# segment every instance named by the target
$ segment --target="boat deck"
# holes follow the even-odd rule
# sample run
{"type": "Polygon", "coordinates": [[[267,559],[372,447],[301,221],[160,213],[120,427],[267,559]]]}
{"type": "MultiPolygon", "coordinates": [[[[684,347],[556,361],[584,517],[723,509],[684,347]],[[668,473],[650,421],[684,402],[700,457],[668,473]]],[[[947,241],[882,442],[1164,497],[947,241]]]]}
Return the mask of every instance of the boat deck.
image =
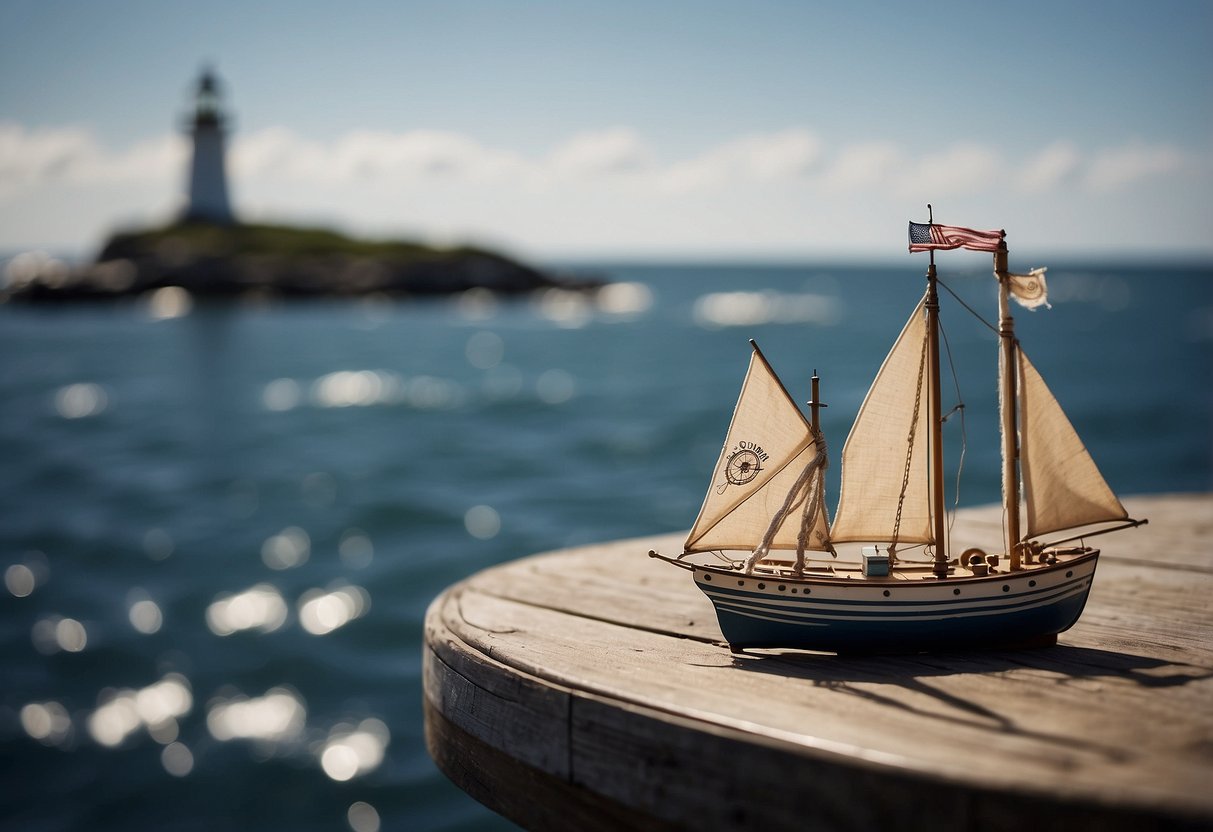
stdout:
{"type": "MultiPolygon", "coordinates": [[[[860,562],[845,559],[845,554],[835,561],[816,560],[807,561],[802,575],[796,576],[791,560],[766,559],[758,562],[750,577],[791,581],[821,579],[859,580],[876,583],[892,583],[923,580],[937,581],[932,563],[917,561],[900,561],[893,566],[888,575],[866,575],[860,562]]],[[[1018,573],[1011,572],[1005,557],[1000,557],[988,572],[976,573],[966,567],[958,566],[954,557],[948,569],[948,579],[998,578],[1047,569],[1054,563],[1066,564],[1085,556],[1090,551],[1070,548],[1055,555],[1051,564],[1041,561],[1023,562],[1018,573]]],[[[727,574],[740,573],[740,565],[744,562],[745,552],[723,552],[719,558],[713,553],[701,553],[682,558],[678,565],[688,568],[698,568],[727,574]]],[[[1099,546],[1089,547],[1098,552],[1099,546]]]]}
{"type": "MultiPolygon", "coordinates": [[[[792,650],[751,650],[734,655],[722,640],[711,604],[686,572],[645,556],[650,548],[680,552],[681,536],[621,541],[526,558],[475,575],[438,596],[426,616],[425,672],[427,742],[440,769],[478,800],[531,829],[1019,829],[1213,829],[1213,556],[1213,495],[1176,495],[1125,500],[1131,515],[1150,518],[1150,525],[1097,539],[1103,552],[1085,614],[1054,648],[846,657],[792,650]]],[[[997,540],[1002,525],[998,507],[962,511],[953,542],[997,540]]]]}

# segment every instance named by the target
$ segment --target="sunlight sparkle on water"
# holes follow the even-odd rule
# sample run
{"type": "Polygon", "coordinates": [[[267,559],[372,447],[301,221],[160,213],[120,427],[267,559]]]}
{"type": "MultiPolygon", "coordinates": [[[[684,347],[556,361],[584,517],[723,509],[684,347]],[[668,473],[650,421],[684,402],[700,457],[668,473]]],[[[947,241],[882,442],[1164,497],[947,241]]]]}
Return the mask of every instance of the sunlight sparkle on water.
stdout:
{"type": "Polygon", "coordinates": [[[343,585],[326,592],[319,589],[308,590],[299,599],[298,614],[300,625],[309,633],[316,635],[325,635],[366,614],[370,607],[370,597],[364,588],[352,585],[343,585]]]}
{"type": "Polygon", "coordinates": [[[596,292],[595,301],[599,310],[609,315],[629,318],[637,316],[649,310],[653,303],[652,291],[645,284],[634,282],[608,283],[596,292]]]}
{"type": "Polygon", "coordinates": [[[371,718],[361,721],[356,728],[345,724],[334,726],[320,753],[321,767],[330,778],[337,781],[346,781],[377,768],[382,762],[390,737],[386,724],[378,719],[371,718]]]}
{"type": "Polygon", "coordinates": [[[222,594],[207,607],[206,616],[208,628],[218,636],[227,636],[242,630],[259,629],[263,632],[272,632],[278,629],[287,621],[288,608],[277,588],[267,583],[262,583],[234,595],[222,594]]]}
{"type": "Polygon", "coordinates": [[[302,528],[291,526],[265,540],[261,549],[261,559],[267,567],[278,571],[300,566],[308,560],[310,553],[310,537],[302,528]]]}
{"type": "Polygon", "coordinates": [[[350,805],[347,814],[347,820],[353,832],[378,832],[380,828],[380,818],[376,809],[368,803],[362,801],[358,801],[350,805]]]}
{"type": "Polygon", "coordinates": [[[574,397],[576,393],[576,381],[573,376],[564,370],[556,369],[550,369],[541,374],[536,383],[536,392],[538,396],[544,403],[553,405],[565,403],[574,397]]]}
{"type": "Polygon", "coordinates": [[[219,698],[210,703],[207,718],[208,731],[216,740],[252,739],[279,742],[295,739],[302,733],[306,722],[306,709],[302,700],[290,689],[283,687],[275,687],[266,692],[265,696],[252,698],[241,695],[225,699],[219,698]]]}
{"type": "Polygon", "coordinates": [[[498,303],[496,295],[488,289],[477,287],[465,291],[456,299],[456,307],[458,314],[466,320],[481,321],[491,318],[496,314],[498,303]]]}
{"type": "Polygon", "coordinates": [[[277,412],[288,411],[298,406],[301,398],[301,391],[297,382],[289,378],[279,378],[271,381],[265,385],[262,394],[262,403],[267,410],[277,412]]]}
{"type": "Polygon", "coordinates": [[[49,564],[44,554],[36,549],[25,552],[22,562],[11,564],[5,571],[5,588],[15,597],[28,597],[33,591],[47,582],[50,576],[49,564]]]}
{"type": "Polygon", "coordinates": [[[88,732],[97,743],[109,747],[116,747],[141,727],[146,727],[155,739],[171,741],[177,736],[176,720],[189,713],[193,705],[193,698],[187,679],[179,674],[171,673],[164,676],[160,681],[139,690],[123,689],[101,694],[104,700],[87,719],[88,732]]]}
{"type": "Polygon", "coordinates": [[[13,564],[6,569],[4,579],[7,590],[15,597],[27,597],[32,593],[37,584],[33,571],[26,564],[13,564]]]}
{"type": "Polygon", "coordinates": [[[339,371],[322,376],[312,384],[310,393],[313,402],[320,407],[330,408],[335,407],[368,406],[399,401],[402,395],[402,381],[397,375],[384,371],[361,370],[357,371],[339,371]]]}
{"type": "Polygon", "coordinates": [[[133,628],[142,634],[150,635],[159,631],[163,622],[162,612],[157,604],[141,590],[133,590],[128,596],[128,618],[133,628]]]}
{"type": "Polygon", "coordinates": [[[339,545],[339,555],[343,563],[354,569],[361,569],[370,565],[374,555],[374,546],[368,535],[361,529],[352,527],[343,531],[339,545]]]}
{"type": "Polygon", "coordinates": [[[585,326],[592,317],[593,305],[583,292],[554,288],[543,291],[538,297],[537,306],[540,315],[563,328],[580,328],[585,326]]]}
{"type": "Polygon", "coordinates": [[[174,741],[165,746],[161,753],[161,761],[162,765],[168,773],[176,777],[184,777],[192,771],[194,764],[193,754],[183,743],[174,741]]]}
{"type": "Polygon", "coordinates": [[[150,292],[146,297],[146,307],[148,316],[154,320],[166,320],[186,316],[192,310],[193,300],[189,292],[182,287],[174,286],[166,286],[150,292]]]}
{"type": "Polygon", "coordinates": [[[697,324],[705,328],[803,323],[827,326],[837,323],[841,315],[841,302],[832,296],[813,293],[783,293],[767,290],[750,292],[743,291],[706,294],[697,299],[693,308],[693,316],[697,324]]]}
{"type": "Polygon", "coordinates": [[[501,526],[500,516],[496,510],[486,505],[476,505],[466,511],[464,519],[465,527],[470,535],[478,539],[486,540],[491,539],[499,533],[501,526]]]}
{"type": "Polygon", "coordinates": [[[22,727],[30,737],[46,745],[54,746],[63,744],[70,736],[72,724],[69,714],[62,704],[54,701],[48,701],[37,703],[29,703],[22,707],[19,716],[22,727]]]}
{"type": "Polygon", "coordinates": [[[47,656],[60,651],[75,653],[82,652],[87,645],[87,633],[83,624],[75,619],[58,616],[50,616],[37,621],[32,628],[31,636],[35,649],[47,656]]]}
{"type": "Polygon", "coordinates": [[[56,410],[64,419],[80,419],[98,415],[108,407],[108,396],[102,387],[97,384],[89,382],[83,382],[64,386],[57,391],[54,402],[56,410]]]}

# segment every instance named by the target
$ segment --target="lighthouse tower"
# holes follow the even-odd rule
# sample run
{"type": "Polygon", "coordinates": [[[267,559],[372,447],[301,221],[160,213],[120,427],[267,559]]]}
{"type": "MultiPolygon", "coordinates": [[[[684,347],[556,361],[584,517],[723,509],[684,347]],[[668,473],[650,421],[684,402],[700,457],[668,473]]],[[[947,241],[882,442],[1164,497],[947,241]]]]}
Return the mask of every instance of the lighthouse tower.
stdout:
{"type": "Polygon", "coordinates": [[[183,219],[228,224],[235,221],[228,195],[224,151],[224,143],[228,120],[221,108],[221,99],[218,81],[213,72],[207,68],[200,76],[195,94],[194,113],[187,116],[185,128],[193,140],[193,152],[188,184],[188,200],[183,219]]]}

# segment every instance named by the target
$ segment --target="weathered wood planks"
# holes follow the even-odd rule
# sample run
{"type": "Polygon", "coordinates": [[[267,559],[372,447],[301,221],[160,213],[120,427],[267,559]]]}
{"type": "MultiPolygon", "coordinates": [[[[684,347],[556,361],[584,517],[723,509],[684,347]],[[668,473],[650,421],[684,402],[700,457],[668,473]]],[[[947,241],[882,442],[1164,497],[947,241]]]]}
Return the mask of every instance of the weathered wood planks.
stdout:
{"type": "MultiPolygon", "coordinates": [[[[1213,496],[1182,495],[1129,500],[1130,513],[1151,518],[1148,526],[1099,539],[1104,552],[1085,614],[1055,648],[849,659],[797,651],[751,651],[735,656],[722,641],[710,602],[693,586],[688,573],[645,557],[649,548],[678,552],[682,536],[616,542],[526,558],[473,576],[438,596],[426,616],[425,674],[427,737],[431,753],[448,776],[482,802],[530,828],[861,829],[1074,829],[1213,828],[1213,496]]],[[[998,539],[999,511],[985,508],[963,512],[953,542],[998,539]]]]}

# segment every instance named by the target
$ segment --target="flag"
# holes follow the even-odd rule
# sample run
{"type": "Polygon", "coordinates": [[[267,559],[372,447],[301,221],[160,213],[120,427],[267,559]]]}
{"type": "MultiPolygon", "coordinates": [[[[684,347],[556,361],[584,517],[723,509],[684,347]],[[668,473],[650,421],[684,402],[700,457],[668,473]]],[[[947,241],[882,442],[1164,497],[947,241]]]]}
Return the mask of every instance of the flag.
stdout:
{"type": "Polygon", "coordinates": [[[992,252],[998,250],[1003,241],[1004,231],[979,231],[962,227],[944,225],[915,223],[911,221],[909,225],[909,252],[918,252],[938,249],[947,250],[963,247],[970,250],[992,252]]]}
{"type": "Polygon", "coordinates": [[[1034,309],[1040,306],[1051,307],[1047,300],[1047,285],[1045,279],[1046,267],[1032,269],[1028,274],[1007,273],[1009,293],[1018,303],[1029,309],[1034,309]]]}

